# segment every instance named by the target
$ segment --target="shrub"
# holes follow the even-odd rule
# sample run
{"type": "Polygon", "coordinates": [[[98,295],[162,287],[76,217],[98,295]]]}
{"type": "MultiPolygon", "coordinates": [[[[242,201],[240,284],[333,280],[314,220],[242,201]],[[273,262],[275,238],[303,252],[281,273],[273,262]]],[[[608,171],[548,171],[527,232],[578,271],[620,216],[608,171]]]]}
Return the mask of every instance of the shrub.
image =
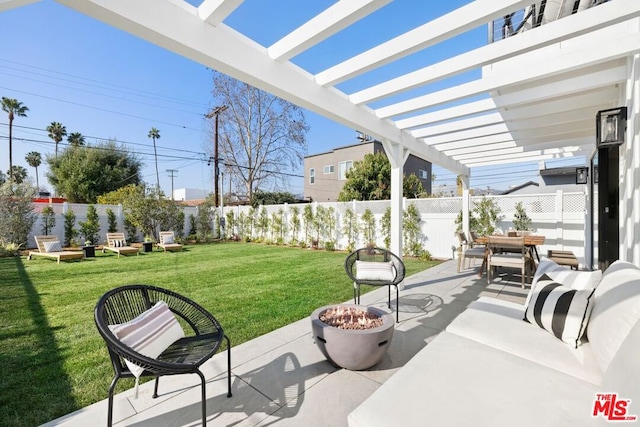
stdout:
{"type": "Polygon", "coordinates": [[[301,223],[300,218],[300,211],[299,207],[295,206],[291,208],[290,226],[292,238],[291,242],[294,246],[297,242],[301,223]]]}
{"type": "Polygon", "coordinates": [[[208,236],[210,236],[213,232],[213,228],[212,224],[213,218],[213,201],[211,198],[207,198],[204,203],[200,204],[198,208],[196,220],[196,234],[198,241],[206,241],[208,236]]]}
{"type": "Polygon", "coordinates": [[[362,229],[364,234],[365,240],[367,244],[373,244],[375,247],[376,237],[376,224],[375,217],[371,210],[367,207],[361,217],[361,219],[363,224],[362,229]]]}
{"type": "Polygon", "coordinates": [[[117,227],[117,222],[115,213],[109,208],[107,208],[106,211],[108,223],[108,232],[111,233],[117,232],[118,228],[117,227]]]}
{"type": "Polygon", "coordinates": [[[37,214],[33,212],[32,198],[35,194],[35,189],[31,186],[27,184],[18,184],[8,181],[0,186],[0,241],[5,247],[9,244],[26,247],[28,236],[33,226],[37,219],[37,214]]]}
{"type": "Polygon", "coordinates": [[[476,232],[481,235],[488,236],[494,234],[497,222],[502,219],[501,211],[495,200],[495,199],[483,196],[481,201],[473,208],[473,213],[477,221],[477,227],[476,232]]]}
{"type": "Polygon", "coordinates": [[[41,229],[43,234],[48,235],[55,226],[56,222],[55,213],[51,206],[47,206],[41,211],[42,222],[41,229]]]}
{"type": "Polygon", "coordinates": [[[420,213],[415,204],[410,204],[403,213],[403,233],[405,242],[406,253],[412,256],[419,257],[422,253],[424,251],[422,242],[421,225],[420,227],[421,219],[420,213]]]}
{"type": "Polygon", "coordinates": [[[79,222],[80,228],[80,232],[79,234],[83,236],[85,240],[85,243],[92,244],[97,244],[100,239],[99,234],[100,228],[99,219],[96,208],[92,205],[87,206],[87,220],[83,222],[79,222]]]}
{"type": "Polygon", "coordinates": [[[124,221],[124,226],[127,238],[129,242],[136,242],[137,240],[137,234],[138,236],[137,228],[133,222],[132,222],[129,214],[125,214],[124,221]]]}
{"type": "Polygon", "coordinates": [[[196,236],[197,234],[197,224],[195,216],[192,214],[190,214],[189,217],[189,230],[188,235],[191,236],[196,236]]]}
{"type": "Polygon", "coordinates": [[[347,208],[344,213],[343,218],[342,228],[342,232],[347,238],[347,251],[353,251],[357,242],[358,236],[358,227],[356,214],[354,212],[351,208],[347,208]]]}
{"type": "Polygon", "coordinates": [[[64,242],[65,246],[71,246],[74,240],[78,233],[74,226],[75,226],[76,216],[72,209],[70,209],[63,214],[64,220],[64,228],[65,240],[64,242]]]}
{"type": "Polygon", "coordinates": [[[515,206],[516,211],[514,215],[513,224],[514,228],[519,231],[523,231],[530,230],[531,225],[532,221],[528,216],[522,204],[522,202],[518,202],[515,206]]]}
{"type": "Polygon", "coordinates": [[[7,257],[11,257],[19,255],[19,246],[13,243],[8,243],[5,245],[1,245],[0,243],[0,258],[7,257]]]}
{"type": "Polygon", "coordinates": [[[391,240],[391,210],[388,206],[382,218],[380,226],[384,237],[384,242],[385,248],[389,248],[391,240]]]}

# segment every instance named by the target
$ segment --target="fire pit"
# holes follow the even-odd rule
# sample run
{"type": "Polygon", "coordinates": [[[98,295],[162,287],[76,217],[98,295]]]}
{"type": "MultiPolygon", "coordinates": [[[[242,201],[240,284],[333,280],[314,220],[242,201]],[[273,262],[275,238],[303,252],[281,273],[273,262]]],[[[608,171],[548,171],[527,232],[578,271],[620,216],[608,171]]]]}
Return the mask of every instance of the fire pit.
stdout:
{"type": "Polygon", "coordinates": [[[369,368],[379,362],[386,352],[391,342],[394,330],[394,319],[392,315],[374,307],[370,307],[348,304],[341,304],[322,307],[314,311],[311,316],[313,336],[318,347],[323,354],[333,365],[351,370],[361,370],[369,368]]]}

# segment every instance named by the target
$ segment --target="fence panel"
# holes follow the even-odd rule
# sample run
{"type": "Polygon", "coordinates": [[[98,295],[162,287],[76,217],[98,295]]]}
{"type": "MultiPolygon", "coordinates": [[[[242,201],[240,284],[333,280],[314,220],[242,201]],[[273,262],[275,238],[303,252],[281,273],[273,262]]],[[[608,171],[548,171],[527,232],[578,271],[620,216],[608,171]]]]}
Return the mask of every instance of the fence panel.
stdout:
{"type": "MultiPolygon", "coordinates": [[[[537,233],[546,236],[545,243],[539,250],[542,255],[549,249],[572,250],[582,262],[584,255],[585,194],[581,193],[568,193],[558,192],[549,194],[471,197],[470,205],[473,210],[484,197],[492,198],[500,209],[502,218],[497,224],[498,230],[505,232],[512,228],[516,203],[521,202],[527,214],[532,220],[532,227],[537,233]]],[[[462,198],[457,197],[404,200],[406,206],[410,203],[416,206],[421,215],[422,245],[433,257],[447,259],[454,257],[458,241],[455,235],[456,226],[455,221],[462,208],[462,198]]],[[[384,247],[384,234],[382,230],[382,220],[390,201],[366,201],[362,202],[316,202],[311,204],[314,215],[320,205],[326,209],[333,208],[336,226],[331,236],[324,236],[323,241],[330,240],[335,241],[335,249],[347,249],[348,240],[343,230],[346,211],[350,210],[356,214],[358,224],[362,229],[362,216],[368,208],[373,213],[376,227],[375,244],[384,247]]],[[[270,220],[281,213],[284,226],[284,243],[304,241],[308,245],[313,237],[312,226],[307,236],[304,216],[305,204],[284,204],[263,206],[270,220]],[[298,209],[299,227],[297,235],[293,235],[291,222],[294,208],[298,209]]],[[[56,224],[51,233],[64,239],[64,211],[71,208],[76,215],[76,230],[80,221],[85,221],[87,205],[73,204],[51,204],[55,212],[56,224]]],[[[109,208],[116,213],[119,230],[123,230],[123,212],[121,207],[116,205],[95,205],[100,219],[100,235],[104,236],[108,226],[106,212],[109,208]]],[[[233,212],[234,218],[233,230],[228,230],[227,235],[232,236],[240,231],[237,221],[241,213],[246,217],[251,210],[251,206],[225,206],[221,214],[225,219],[228,213],[233,212]]],[[[185,219],[184,234],[188,234],[190,230],[190,215],[197,216],[198,207],[184,206],[185,219]]],[[[32,235],[41,234],[42,220],[40,215],[31,232],[30,244],[35,245],[32,235]]],[[[356,248],[368,244],[361,229],[357,233],[356,248]]],[[[34,203],[35,212],[39,214],[48,203],[34,203]]],[[[254,210],[255,218],[259,217],[262,207],[254,210]]],[[[252,238],[261,237],[254,227],[252,238]]],[[[264,238],[276,240],[269,231],[264,238]]]]}

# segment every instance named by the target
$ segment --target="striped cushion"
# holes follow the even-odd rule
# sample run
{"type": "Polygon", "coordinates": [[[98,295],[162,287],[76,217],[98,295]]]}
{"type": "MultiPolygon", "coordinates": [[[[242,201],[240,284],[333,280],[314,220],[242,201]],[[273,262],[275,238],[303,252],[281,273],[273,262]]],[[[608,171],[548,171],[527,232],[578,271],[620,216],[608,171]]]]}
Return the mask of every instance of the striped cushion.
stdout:
{"type": "Polygon", "coordinates": [[[356,260],[356,279],[366,281],[366,280],[375,281],[393,282],[396,276],[395,271],[395,267],[392,262],[372,262],[356,260]]]}
{"type": "Polygon", "coordinates": [[[46,241],[48,242],[44,242],[44,248],[46,253],[55,252],[61,252],[62,250],[61,243],[58,241],[46,241]]]}
{"type": "MultiPolygon", "coordinates": [[[[185,336],[184,332],[166,303],[163,301],[159,301],[150,309],[128,322],[109,326],[112,332],[125,344],[137,352],[147,357],[154,358],[158,356],[172,344],[179,339],[185,336]]],[[[127,365],[134,376],[139,377],[145,369],[135,364],[125,360],[127,365]]]]}
{"type": "Polygon", "coordinates": [[[580,290],[572,289],[556,282],[544,273],[539,279],[530,293],[531,297],[526,307],[524,320],[540,327],[551,333],[564,342],[576,348],[585,332],[587,324],[593,305],[592,295],[595,289],[588,289],[580,290]]]}
{"type": "Polygon", "coordinates": [[[115,240],[111,240],[110,243],[111,247],[125,247],[126,245],[126,244],[125,240],[117,239],[113,239],[115,240]]]}

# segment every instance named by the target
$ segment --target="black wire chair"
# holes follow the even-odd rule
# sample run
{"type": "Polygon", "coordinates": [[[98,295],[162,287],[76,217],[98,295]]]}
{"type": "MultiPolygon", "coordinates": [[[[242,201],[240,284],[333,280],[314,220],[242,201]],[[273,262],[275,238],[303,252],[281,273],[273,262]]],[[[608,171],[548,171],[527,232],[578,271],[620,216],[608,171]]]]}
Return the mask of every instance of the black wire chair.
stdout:
{"type": "Polygon", "coordinates": [[[228,392],[227,397],[231,397],[231,344],[217,320],[198,304],[172,291],[152,286],[136,284],[119,287],[109,291],[100,298],[95,308],[94,317],[97,328],[106,343],[115,373],[109,389],[108,416],[108,426],[112,426],[113,398],[116,383],[121,378],[133,378],[134,376],[124,362],[125,359],[145,369],[141,376],[152,376],[156,377],[153,398],[158,397],[159,376],[194,373],[200,376],[202,393],[202,425],[206,426],[206,403],[205,378],[199,367],[216,353],[220,346],[223,338],[226,340],[228,369],[228,392]],[[109,329],[109,325],[121,324],[130,321],[155,305],[159,301],[164,301],[176,317],[184,330],[185,336],[174,343],[155,359],[142,355],[120,341],[109,329]]]}
{"type": "Polygon", "coordinates": [[[354,284],[354,304],[360,304],[360,285],[379,286],[388,286],[388,308],[391,309],[391,287],[394,286],[396,291],[396,321],[399,322],[399,295],[398,284],[404,280],[405,276],[405,266],[402,260],[397,256],[386,249],[365,247],[355,250],[348,255],[345,261],[345,271],[354,284]],[[395,275],[394,280],[371,280],[358,278],[356,267],[356,261],[375,262],[393,262],[395,275]]]}

